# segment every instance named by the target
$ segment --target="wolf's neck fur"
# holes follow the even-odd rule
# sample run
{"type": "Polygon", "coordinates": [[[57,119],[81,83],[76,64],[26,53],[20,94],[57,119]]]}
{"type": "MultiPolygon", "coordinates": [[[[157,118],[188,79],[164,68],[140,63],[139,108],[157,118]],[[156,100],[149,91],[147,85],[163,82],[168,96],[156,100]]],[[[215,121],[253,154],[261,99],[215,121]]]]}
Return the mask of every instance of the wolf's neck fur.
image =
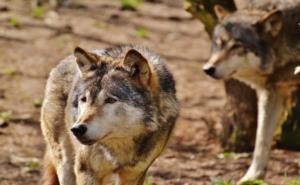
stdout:
{"type": "Polygon", "coordinates": [[[160,151],[157,151],[156,148],[150,148],[156,140],[152,138],[155,136],[150,134],[138,137],[138,139],[142,139],[144,145],[140,147],[141,143],[135,138],[127,138],[109,139],[102,143],[97,143],[91,146],[84,146],[79,150],[82,150],[81,154],[85,153],[91,164],[89,164],[93,171],[98,171],[98,177],[102,184],[106,184],[114,179],[113,181],[119,181],[123,184],[129,184],[134,185],[138,183],[142,177],[136,176],[143,174],[156,156],[160,151]],[[139,147],[148,148],[152,150],[145,150],[141,151],[139,147]]]}

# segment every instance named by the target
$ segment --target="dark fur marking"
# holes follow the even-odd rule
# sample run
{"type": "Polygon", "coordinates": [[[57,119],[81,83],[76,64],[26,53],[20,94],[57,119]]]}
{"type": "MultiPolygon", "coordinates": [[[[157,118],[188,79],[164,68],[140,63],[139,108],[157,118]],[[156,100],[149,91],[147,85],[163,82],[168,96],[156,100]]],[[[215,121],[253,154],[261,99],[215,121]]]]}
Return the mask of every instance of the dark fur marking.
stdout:
{"type": "Polygon", "coordinates": [[[73,98],[72,105],[73,107],[78,108],[78,104],[79,94],[75,94],[75,97],[73,98]]]}
{"type": "Polygon", "coordinates": [[[163,71],[162,74],[164,74],[159,77],[160,79],[159,78],[160,84],[160,88],[161,86],[162,91],[169,93],[174,93],[175,95],[176,91],[175,86],[175,82],[173,77],[171,73],[169,73],[167,69],[163,65],[162,70],[163,71]]]}
{"type": "Polygon", "coordinates": [[[88,168],[87,164],[86,164],[82,162],[81,162],[79,167],[79,171],[83,172],[88,170],[88,168]]]}
{"type": "Polygon", "coordinates": [[[155,145],[157,141],[154,137],[157,134],[153,132],[152,132],[145,135],[139,137],[135,139],[136,149],[136,153],[137,157],[147,156],[147,155],[155,145]]]}

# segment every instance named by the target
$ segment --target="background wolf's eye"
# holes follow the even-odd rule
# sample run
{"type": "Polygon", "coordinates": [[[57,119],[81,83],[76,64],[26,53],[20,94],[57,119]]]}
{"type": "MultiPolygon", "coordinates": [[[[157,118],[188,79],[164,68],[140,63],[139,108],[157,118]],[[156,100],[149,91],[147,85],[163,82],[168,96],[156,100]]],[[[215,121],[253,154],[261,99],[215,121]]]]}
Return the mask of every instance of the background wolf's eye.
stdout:
{"type": "Polygon", "coordinates": [[[116,102],[117,100],[111,97],[109,97],[105,99],[105,103],[107,103],[112,104],[116,102]]]}
{"type": "Polygon", "coordinates": [[[235,43],[232,47],[232,49],[237,49],[242,47],[242,45],[238,43],[236,45],[235,43]]]}
{"type": "Polygon", "coordinates": [[[82,96],[80,99],[81,102],[86,102],[87,100],[86,96],[82,96]]]}

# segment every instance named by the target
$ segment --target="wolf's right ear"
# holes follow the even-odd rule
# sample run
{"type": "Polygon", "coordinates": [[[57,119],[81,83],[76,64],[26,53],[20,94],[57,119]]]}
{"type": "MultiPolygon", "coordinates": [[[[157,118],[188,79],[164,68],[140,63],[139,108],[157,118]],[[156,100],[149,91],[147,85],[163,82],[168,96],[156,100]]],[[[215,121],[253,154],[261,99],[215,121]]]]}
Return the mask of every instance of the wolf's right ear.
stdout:
{"type": "Polygon", "coordinates": [[[151,79],[151,72],[150,67],[147,60],[141,53],[134,49],[130,49],[126,54],[123,63],[123,65],[128,72],[129,72],[132,77],[138,77],[143,86],[148,87],[150,86],[151,79]]]}
{"type": "Polygon", "coordinates": [[[76,47],[74,50],[74,55],[76,58],[77,65],[81,73],[82,74],[86,73],[91,69],[93,65],[96,65],[98,60],[96,55],[92,53],[90,53],[79,47],[76,47]]]}
{"type": "Polygon", "coordinates": [[[230,12],[220,5],[215,5],[214,7],[214,11],[219,21],[224,19],[224,18],[230,14],[230,12]]]}
{"type": "Polygon", "coordinates": [[[278,36],[282,29],[283,25],[283,21],[282,12],[279,10],[274,10],[272,11],[261,18],[257,24],[261,30],[265,33],[270,35],[274,38],[278,36]]]}

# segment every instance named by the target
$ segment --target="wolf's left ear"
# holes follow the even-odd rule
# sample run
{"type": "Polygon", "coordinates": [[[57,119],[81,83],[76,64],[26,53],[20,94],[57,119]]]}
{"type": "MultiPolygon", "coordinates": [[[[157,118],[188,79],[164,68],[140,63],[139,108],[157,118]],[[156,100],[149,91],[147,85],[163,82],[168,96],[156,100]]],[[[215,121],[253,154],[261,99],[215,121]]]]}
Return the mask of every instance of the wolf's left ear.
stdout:
{"type": "Polygon", "coordinates": [[[90,53],[79,47],[76,47],[74,50],[74,56],[76,57],[76,61],[79,69],[80,69],[81,74],[84,74],[91,70],[93,65],[96,65],[98,60],[96,55],[92,53],[90,53]]]}
{"type": "Polygon", "coordinates": [[[134,49],[130,49],[126,54],[123,63],[125,70],[127,70],[132,77],[137,77],[144,86],[147,87],[150,85],[151,75],[150,67],[147,60],[143,57],[141,53],[134,49]]]}
{"type": "Polygon", "coordinates": [[[230,12],[220,5],[215,5],[214,7],[214,11],[219,21],[223,20],[224,18],[230,14],[230,12]]]}
{"type": "Polygon", "coordinates": [[[259,28],[261,28],[263,32],[270,35],[274,38],[278,36],[282,29],[283,25],[283,21],[282,12],[279,10],[274,10],[262,17],[257,24],[258,24],[259,28]]]}

